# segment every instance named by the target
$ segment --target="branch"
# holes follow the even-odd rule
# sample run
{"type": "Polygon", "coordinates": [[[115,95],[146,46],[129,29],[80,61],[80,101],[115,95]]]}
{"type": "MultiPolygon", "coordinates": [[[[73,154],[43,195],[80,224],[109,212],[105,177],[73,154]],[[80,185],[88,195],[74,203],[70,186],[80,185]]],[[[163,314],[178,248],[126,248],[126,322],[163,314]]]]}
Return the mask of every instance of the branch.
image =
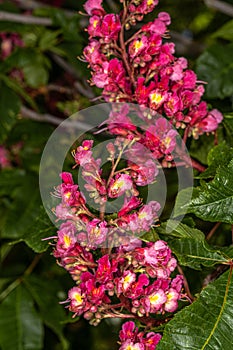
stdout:
{"type": "Polygon", "coordinates": [[[64,119],[64,120],[55,116],[48,114],[41,114],[34,111],[24,106],[21,106],[20,112],[22,117],[36,121],[42,122],[46,122],[55,125],[59,125],[63,122],[67,123],[64,123],[64,127],[70,127],[85,131],[89,130],[93,128],[94,127],[90,125],[83,122],[78,121],[74,120],[64,119]]]}
{"type": "Polygon", "coordinates": [[[31,24],[47,26],[51,26],[52,24],[52,20],[49,18],[43,17],[39,17],[28,15],[19,14],[11,13],[3,11],[0,11],[0,21],[7,21],[20,23],[27,24],[31,24]]]}
{"type": "Polygon", "coordinates": [[[41,114],[34,111],[24,106],[21,106],[20,112],[23,117],[29,119],[42,122],[47,122],[56,125],[60,125],[63,121],[63,120],[59,118],[49,114],[41,114]]]}
{"type": "Polygon", "coordinates": [[[178,51],[180,55],[181,54],[190,54],[190,50],[193,55],[199,55],[204,51],[205,47],[205,45],[200,43],[198,43],[191,39],[178,32],[174,31],[170,31],[170,34],[172,39],[176,44],[176,51],[178,51]]]}
{"type": "MultiPolygon", "coordinates": [[[[40,2],[39,2],[32,0],[17,0],[17,4],[21,9],[26,10],[35,10],[39,8],[52,7],[57,8],[51,5],[46,5],[40,2]]],[[[63,9],[62,9],[66,16],[68,17],[72,17],[75,13],[75,12],[69,10],[63,9]]]]}
{"type": "Polygon", "coordinates": [[[221,222],[217,222],[213,227],[209,233],[207,234],[206,239],[208,242],[210,240],[218,228],[221,224],[221,222]]]}
{"type": "Polygon", "coordinates": [[[80,77],[75,69],[66,61],[63,58],[56,54],[52,53],[51,55],[53,59],[57,64],[58,65],[75,79],[78,79],[74,82],[74,86],[76,90],[84,96],[90,99],[94,98],[95,96],[95,95],[88,85],[83,82],[84,86],[78,81],[80,78],[80,77]]]}
{"type": "Polygon", "coordinates": [[[204,0],[205,5],[210,8],[217,10],[229,16],[233,17],[233,6],[230,4],[222,1],[216,0],[204,0]]]}

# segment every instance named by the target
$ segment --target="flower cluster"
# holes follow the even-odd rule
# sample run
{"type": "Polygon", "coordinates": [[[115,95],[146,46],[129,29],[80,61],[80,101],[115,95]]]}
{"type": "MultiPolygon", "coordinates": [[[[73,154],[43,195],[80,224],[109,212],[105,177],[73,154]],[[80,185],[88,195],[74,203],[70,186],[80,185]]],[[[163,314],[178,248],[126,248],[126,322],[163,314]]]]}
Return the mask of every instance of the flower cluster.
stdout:
{"type": "Polygon", "coordinates": [[[131,240],[130,244],[123,245],[111,252],[111,254],[106,254],[95,261],[93,254],[79,244],[78,237],[74,235],[75,229],[74,225],[62,227],[58,232],[58,239],[54,255],[59,259],[60,263],[71,275],[76,282],[76,286],[71,289],[68,294],[69,310],[76,315],[82,315],[96,326],[103,318],[110,317],[126,317],[121,313],[124,307],[128,312],[127,317],[142,319],[154,314],[163,314],[166,312],[174,312],[178,306],[178,301],[181,297],[182,281],[182,276],[178,275],[172,280],[170,276],[176,266],[176,259],[172,257],[171,252],[166,243],[160,240],[154,243],[147,243],[143,248],[141,241],[137,239],[131,240]],[[117,298],[119,302],[112,303],[117,298]]]}
{"type": "Polygon", "coordinates": [[[99,215],[91,212],[87,204],[87,200],[79,188],[74,182],[71,174],[66,172],[61,173],[62,183],[56,189],[56,196],[61,198],[61,202],[56,206],[55,212],[57,219],[63,221],[58,232],[58,239],[56,253],[57,257],[63,254],[63,249],[73,248],[74,244],[74,237],[79,240],[81,245],[85,245],[92,249],[105,246],[105,244],[113,246],[117,244],[121,244],[129,239],[129,234],[138,236],[143,232],[147,232],[158,218],[158,213],[160,209],[160,204],[154,200],[144,205],[139,197],[138,186],[144,186],[155,181],[158,174],[158,170],[156,164],[152,159],[148,159],[145,163],[136,156],[131,157],[133,140],[117,138],[114,143],[108,143],[107,148],[109,155],[108,161],[112,163],[108,178],[103,177],[101,166],[101,159],[95,159],[93,155],[93,140],[84,140],[80,146],[72,152],[76,165],[80,168],[82,176],[85,182],[84,189],[91,200],[99,206],[99,215]],[[116,218],[111,216],[104,218],[101,213],[104,209],[109,200],[122,198],[123,202],[120,207],[116,218]],[[117,166],[123,154],[125,154],[127,167],[117,171],[117,166]],[[126,158],[130,156],[130,160],[126,158]]]}
{"type": "Polygon", "coordinates": [[[106,122],[108,132],[111,134],[123,136],[124,138],[137,140],[137,143],[133,145],[128,153],[129,158],[139,165],[144,163],[144,168],[151,169],[151,159],[159,159],[164,157],[168,160],[172,160],[175,149],[177,145],[177,140],[178,132],[173,127],[170,122],[161,116],[155,117],[148,121],[145,126],[139,128],[133,123],[131,119],[134,112],[138,119],[144,122],[146,118],[150,117],[148,109],[133,107],[133,105],[124,105],[120,104],[120,106],[112,104],[112,109],[106,122]]]}
{"type": "Polygon", "coordinates": [[[156,346],[159,342],[162,336],[158,333],[150,332],[145,335],[144,332],[139,332],[138,328],[135,326],[134,322],[131,321],[124,323],[121,330],[119,334],[121,346],[119,350],[155,350],[156,346]]]}
{"type": "MultiPolygon", "coordinates": [[[[126,137],[118,136],[114,142],[107,143],[106,148],[108,154],[107,161],[110,167],[108,171],[103,172],[101,160],[94,157],[93,140],[85,140],[72,152],[75,164],[74,168],[78,167],[84,182],[83,188],[85,195],[74,181],[71,173],[65,172],[61,173],[62,183],[56,188],[55,195],[61,199],[54,211],[57,218],[61,223],[57,233],[54,254],[60,266],[67,270],[76,284],[68,293],[67,306],[74,315],[82,316],[95,326],[104,318],[113,317],[125,319],[137,319],[146,324],[158,325],[162,322],[166,322],[166,314],[174,312],[178,307],[178,302],[182,296],[183,279],[181,275],[171,276],[177,265],[176,259],[172,255],[170,249],[164,241],[159,240],[154,243],[147,242],[141,243],[140,236],[151,229],[158,219],[160,204],[154,200],[143,204],[143,199],[139,197],[138,187],[147,185],[155,181],[159,172],[151,151],[142,153],[141,147],[147,148],[141,143],[135,143],[136,137],[126,137]],[[106,212],[107,204],[120,199],[119,210],[110,213],[106,212]],[[158,321],[153,315],[161,315],[162,319],[158,321]],[[92,204],[97,206],[93,211],[92,204]],[[124,159],[123,164],[119,164],[124,159]]],[[[125,340],[124,327],[121,333],[121,349],[135,348],[144,349],[154,349],[161,336],[152,332],[145,335],[132,327],[132,323],[128,323],[133,331],[125,340]]]]}
{"type": "Polygon", "coordinates": [[[90,0],[83,6],[90,17],[88,29],[89,43],[84,50],[83,54],[91,69],[92,74],[91,83],[103,89],[102,96],[107,102],[135,102],[165,116],[178,128],[188,128],[188,134],[197,137],[206,132],[212,132],[217,129],[218,125],[222,120],[222,114],[217,110],[208,111],[207,104],[201,100],[204,90],[204,86],[198,82],[196,74],[188,68],[187,60],[182,57],[178,58],[174,55],[176,46],[171,42],[164,42],[164,38],[168,37],[168,26],[170,22],[170,17],[168,13],[162,12],[153,21],[143,25],[140,29],[125,40],[125,29],[129,29],[135,25],[138,20],[142,20],[144,15],[152,11],[159,2],[155,0],[135,0],[123,5],[123,10],[120,15],[107,14],[102,6],[102,1],[96,0],[90,0]]]}

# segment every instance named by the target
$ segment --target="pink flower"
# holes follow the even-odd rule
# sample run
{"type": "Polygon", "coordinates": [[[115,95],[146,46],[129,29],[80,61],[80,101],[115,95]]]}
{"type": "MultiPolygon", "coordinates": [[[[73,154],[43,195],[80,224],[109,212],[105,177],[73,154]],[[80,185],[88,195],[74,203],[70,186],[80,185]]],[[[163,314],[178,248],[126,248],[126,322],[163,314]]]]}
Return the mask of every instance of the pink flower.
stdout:
{"type": "Polygon", "coordinates": [[[105,40],[107,42],[111,40],[117,40],[119,31],[121,30],[121,23],[118,15],[110,14],[108,14],[103,17],[102,22],[101,29],[101,33],[105,40]]]}
{"type": "Polygon", "coordinates": [[[133,186],[132,177],[126,174],[117,174],[115,177],[115,179],[111,179],[108,190],[108,196],[111,198],[116,198],[122,195],[127,191],[132,190],[133,186]]]}
{"type": "Polygon", "coordinates": [[[118,217],[120,217],[126,214],[132,210],[137,208],[141,203],[141,200],[134,196],[130,198],[130,199],[126,197],[124,201],[124,204],[118,213],[118,217]]]}
{"type": "Polygon", "coordinates": [[[74,287],[69,291],[68,296],[68,297],[70,301],[69,310],[73,312],[77,315],[81,315],[82,314],[85,307],[86,296],[84,295],[79,287],[74,287]]]}
{"type": "Polygon", "coordinates": [[[70,250],[74,247],[77,241],[77,239],[75,235],[77,231],[75,226],[73,222],[69,221],[66,222],[61,224],[60,228],[58,232],[58,241],[57,241],[55,253],[56,257],[68,254],[70,250]]]}
{"type": "Polygon", "coordinates": [[[127,105],[121,107],[119,111],[112,111],[111,110],[109,119],[107,121],[109,133],[113,134],[125,136],[127,136],[129,133],[133,133],[136,129],[136,127],[129,117],[126,115],[130,112],[127,105]]]}
{"type": "Polygon", "coordinates": [[[129,340],[126,340],[121,346],[119,349],[120,350],[145,350],[144,345],[141,343],[134,343],[129,340]]]}
{"type": "Polygon", "coordinates": [[[127,292],[127,291],[131,286],[134,281],[135,283],[136,278],[136,274],[130,271],[124,271],[123,276],[120,278],[116,279],[116,281],[117,293],[119,294],[127,292]]]}
{"type": "Polygon", "coordinates": [[[167,115],[168,116],[172,116],[177,112],[179,111],[182,105],[181,106],[181,101],[177,94],[175,93],[168,93],[168,97],[167,101],[164,104],[164,109],[167,115]]]}
{"type": "Polygon", "coordinates": [[[156,345],[158,344],[162,337],[160,334],[152,332],[148,332],[150,333],[147,333],[145,339],[142,341],[144,345],[146,350],[154,350],[156,349],[156,345]]]}
{"type": "Polygon", "coordinates": [[[167,265],[167,264],[171,257],[171,251],[169,247],[168,248],[167,243],[161,240],[156,241],[151,247],[144,250],[144,255],[146,264],[153,266],[163,265],[167,265]]]}
{"type": "Polygon", "coordinates": [[[117,271],[117,263],[113,261],[110,262],[109,259],[109,255],[103,255],[98,261],[98,267],[96,271],[96,276],[95,274],[96,280],[100,283],[105,283],[113,280],[113,273],[117,271]]]}
{"type": "Polygon", "coordinates": [[[160,108],[163,103],[167,100],[168,96],[168,93],[166,91],[162,91],[162,90],[157,89],[150,92],[152,93],[149,94],[149,98],[150,100],[149,105],[151,109],[156,110],[160,108]]]}
{"type": "Polygon", "coordinates": [[[148,32],[152,34],[159,34],[157,35],[162,36],[166,31],[167,30],[166,25],[161,19],[156,18],[153,22],[149,22],[149,23],[142,26],[142,31],[148,32]]]}
{"type": "Polygon", "coordinates": [[[92,156],[92,152],[91,149],[93,145],[93,140],[86,140],[82,142],[82,146],[79,146],[75,152],[74,150],[74,154],[75,162],[79,165],[83,166],[88,163],[89,163],[92,156]]]}
{"type": "Polygon", "coordinates": [[[67,184],[73,185],[74,184],[72,176],[72,174],[68,172],[62,172],[60,175],[61,178],[64,183],[67,184]]]}
{"type": "Polygon", "coordinates": [[[101,302],[107,302],[109,299],[106,297],[105,292],[105,286],[103,285],[96,286],[94,279],[88,279],[86,283],[85,281],[86,293],[87,297],[89,301],[93,304],[99,305],[103,303],[101,302]]]}
{"type": "Polygon", "coordinates": [[[102,36],[101,25],[101,18],[98,16],[92,16],[89,21],[89,25],[87,29],[88,33],[90,37],[98,37],[102,36]]]}
{"type": "Polygon", "coordinates": [[[158,4],[158,0],[142,0],[141,4],[140,5],[136,7],[136,13],[139,13],[144,15],[149,13],[152,12],[157,5],[158,4]]]}
{"type": "Polygon", "coordinates": [[[98,14],[104,14],[105,12],[101,5],[103,0],[87,0],[85,4],[84,3],[84,8],[85,10],[90,16],[97,13],[98,14]]]}
{"type": "Polygon", "coordinates": [[[171,21],[170,15],[166,12],[161,12],[158,14],[158,18],[162,21],[167,25],[170,25],[171,21]]]}
{"type": "Polygon", "coordinates": [[[86,227],[88,236],[88,245],[90,245],[92,247],[97,247],[106,241],[108,230],[106,221],[102,221],[98,219],[93,219],[93,220],[88,223],[87,223],[86,227]]]}
{"type": "Polygon", "coordinates": [[[148,44],[148,40],[146,36],[145,35],[133,41],[129,46],[129,54],[132,59],[137,56],[141,54],[142,51],[146,49],[148,44]]]}
{"type": "Polygon", "coordinates": [[[148,161],[147,159],[143,165],[131,165],[131,169],[132,169],[130,173],[131,176],[134,180],[137,186],[145,186],[152,183],[155,179],[159,172],[155,163],[153,160],[149,159],[148,161]]]}
{"type": "Polygon", "coordinates": [[[146,104],[148,100],[150,94],[153,89],[154,91],[155,86],[155,82],[150,82],[149,86],[145,86],[144,84],[145,82],[145,78],[141,77],[139,77],[137,81],[137,85],[135,93],[135,95],[139,104],[146,104]]]}
{"type": "Polygon", "coordinates": [[[138,333],[138,329],[133,321],[128,321],[123,324],[122,327],[121,331],[119,333],[120,340],[123,342],[127,340],[133,340],[137,334],[138,333]]]}
{"type": "Polygon", "coordinates": [[[178,308],[178,304],[177,300],[180,299],[180,295],[175,289],[171,288],[166,292],[167,301],[166,301],[164,306],[164,310],[168,312],[173,312],[178,308]]]}
{"type": "Polygon", "coordinates": [[[128,297],[131,299],[135,299],[144,294],[144,287],[149,285],[149,279],[147,275],[145,274],[140,274],[137,280],[131,284],[130,288],[125,292],[127,297],[128,297]]]}
{"type": "Polygon", "coordinates": [[[138,333],[138,329],[132,321],[130,321],[123,324],[122,329],[119,333],[120,341],[121,345],[120,350],[155,350],[156,346],[159,342],[161,338],[161,335],[157,333],[151,332],[150,332],[146,334],[143,332],[138,333]]]}
{"type": "Polygon", "coordinates": [[[167,301],[167,298],[165,293],[164,290],[160,289],[158,289],[158,290],[150,294],[145,300],[145,308],[147,312],[152,313],[157,313],[158,311],[162,311],[163,304],[167,301]]]}
{"type": "Polygon", "coordinates": [[[221,122],[223,118],[222,114],[218,111],[219,110],[214,109],[213,110],[209,112],[205,118],[204,118],[196,125],[199,130],[199,132],[200,134],[204,132],[212,132],[216,130],[218,126],[221,122]]]}

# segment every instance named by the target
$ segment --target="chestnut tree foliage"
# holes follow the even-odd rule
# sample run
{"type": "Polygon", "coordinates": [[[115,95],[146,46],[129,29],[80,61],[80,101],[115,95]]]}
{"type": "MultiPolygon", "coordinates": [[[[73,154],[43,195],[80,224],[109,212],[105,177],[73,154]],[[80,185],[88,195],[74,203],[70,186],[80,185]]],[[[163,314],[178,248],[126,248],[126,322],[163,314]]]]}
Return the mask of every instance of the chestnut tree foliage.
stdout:
{"type": "Polygon", "coordinates": [[[232,106],[233,2],[190,1],[152,0],[118,1],[103,0],[73,1],[41,1],[1,0],[0,5],[0,111],[0,262],[0,350],[81,349],[159,350],[170,349],[232,349],[233,242],[233,113],[232,106]],[[128,114],[127,108],[113,109],[97,133],[87,133],[67,158],[64,171],[60,175],[62,183],[58,187],[49,189],[61,202],[53,210],[60,229],[54,226],[44,209],[39,190],[39,171],[41,155],[48,139],[58,125],[75,112],[103,102],[135,103],[152,111],[152,121],[143,119],[144,130],[138,128],[128,114]],[[193,168],[193,186],[177,191],[177,176],[172,152],[175,148],[177,135],[183,139],[191,159],[185,166],[193,168]],[[165,174],[167,190],[166,202],[161,214],[159,199],[144,203],[148,186],[155,181],[161,168],[165,174]],[[101,131],[116,138],[106,146],[110,166],[102,169],[92,149],[102,135],[101,131]],[[112,215],[106,215],[106,202],[123,197],[120,208],[112,215]],[[79,189],[72,176],[78,168],[85,180],[85,197],[79,189]],[[119,232],[127,230],[137,237],[125,241],[119,232]],[[92,211],[86,200],[89,195],[99,209],[92,211]],[[148,148],[155,162],[139,147],[148,148]],[[122,163],[121,157],[125,151],[129,158],[122,163]],[[110,248],[102,246],[107,238],[110,248]],[[153,120],[157,112],[160,117],[153,120]]]}

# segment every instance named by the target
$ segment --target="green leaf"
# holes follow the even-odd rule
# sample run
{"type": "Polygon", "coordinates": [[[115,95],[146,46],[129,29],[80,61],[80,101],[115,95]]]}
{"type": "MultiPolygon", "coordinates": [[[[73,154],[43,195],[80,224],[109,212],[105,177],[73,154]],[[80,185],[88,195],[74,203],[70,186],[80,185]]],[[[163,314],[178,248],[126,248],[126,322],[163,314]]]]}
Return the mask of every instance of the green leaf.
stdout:
{"type": "Polygon", "coordinates": [[[43,207],[41,205],[40,210],[38,217],[37,217],[31,222],[31,226],[27,229],[23,237],[17,242],[21,241],[25,241],[26,244],[37,253],[41,253],[47,250],[49,246],[48,241],[43,241],[44,238],[47,238],[55,235],[56,231],[56,228],[49,219],[43,207]]]}
{"type": "Polygon", "coordinates": [[[58,41],[58,36],[59,36],[61,32],[60,30],[54,31],[45,30],[39,41],[39,48],[43,51],[44,51],[48,50],[57,45],[58,41]]]}
{"type": "Polygon", "coordinates": [[[208,267],[212,267],[216,264],[228,264],[230,259],[227,255],[220,251],[209,246],[205,239],[205,235],[199,230],[190,227],[174,220],[169,220],[167,224],[162,224],[158,230],[160,237],[162,234],[162,238],[167,241],[173,253],[177,256],[178,260],[181,265],[190,267],[194,269],[201,270],[202,266],[208,267]]]}
{"type": "Polygon", "coordinates": [[[176,201],[174,213],[174,217],[182,215],[185,213],[193,213],[198,217],[204,220],[214,222],[223,222],[233,224],[233,213],[232,209],[233,203],[233,180],[232,176],[233,170],[233,161],[232,159],[228,166],[222,167],[217,169],[216,175],[213,181],[206,183],[202,182],[201,186],[194,189],[191,201],[185,203],[185,198],[187,198],[187,192],[192,189],[186,189],[179,192],[176,201]]]}
{"type": "Polygon", "coordinates": [[[32,108],[37,109],[37,107],[34,101],[31,97],[21,86],[17,81],[10,78],[6,76],[2,76],[2,81],[3,79],[7,86],[24,99],[32,108]]]}
{"type": "Polygon", "coordinates": [[[227,45],[223,45],[217,44],[209,48],[198,58],[197,63],[197,74],[200,79],[208,82],[206,89],[206,93],[208,98],[218,98],[222,99],[226,97],[231,97],[233,93],[233,64],[232,60],[233,50],[233,43],[227,45]]]}
{"type": "MultiPolygon", "coordinates": [[[[14,188],[12,184],[12,192],[8,193],[8,196],[10,196],[7,206],[7,212],[5,215],[4,220],[1,226],[1,234],[2,238],[13,239],[19,239],[23,238],[27,229],[31,226],[33,221],[38,215],[39,210],[41,202],[40,201],[40,196],[38,186],[38,181],[34,174],[26,174],[22,172],[19,179],[14,179],[14,171],[12,170],[11,176],[13,179],[14,188]]],[[[1,182],[1,174],[0,177],[0,193],[7,192],[7,187],[5,187],[6,173],[3,173],[3,182],[1,182]]],[[[17,176],[15,173],[15,177],[17,176]]]]}
{"type": "Polygon", "coordinates": [[[43,349],[43,339],[44,335],[42,322],[38,314],[35,309],[33,300],[27,290],[21,285],[20,285],[6,297],[0,305],[0,344],[1,350],[8,350],[12,349],[17,350],[39,350],[43,349]]]}
{"type": "Polygon", "coordinates": [[[214,135],[207,135],[203,134],[202,137],[197,140],[193,139],[192,138],[191,143],[189,151],[190,155],[195,159],[204,164],[207,164],[207,159],[209,151],[214,147],[214,135]]]}
{"type": "Polygon", "coordinates": [[[230,20],[225,24],[218,30],[214,33],[213,33],[212,37],[215,38],[221,38],[223,39],[232,41],[233,39],[233,20],[230,20]]]}
{"type": "Polygon", "coordinates": [[[12,128],[16,121],[16,119],[20,109],[20,100],[18,96],[8,87],[4,84],[5,83],[0,82],[0,92],[1,90],[0,99],[0,144],[3,143],[6,138],[7,138],[8,134],[12,128]]]}
{"type": "Polygon", "coordinates": [[[162,339],[156,348],[156,350],[162,350],[166,349],[173,350],[207,350],[220,349],[225,350],[232,349],[233,315],[233,305],[232,301],[233,297],[233,292],[232,269],[226,272],[214,282],[208,285],[201,293],[197,300],[191,305],[178,312],[172,320],[166,325],[163,337],[162,339]]]}
{"type": "Polygon", "coordinates": [[[229,114],[225,114],[224,117],[223,124],[226,131],[226,138],[228,143],[232,146],[233,146],[233,113],[227,113],[229,114]]]}
{"type": "Polygon", "coordinates": [[[219,166],[225,166],[229,163],[232,158],[233,160],[233,148],[227,145],[226,142],[223,142],[218,145],[212,148],[208,154],[207,160],[208,164],[208,166],[207,170],[200,174],[198,178],[206,179],[214,177],[219,166]]]}
{"type": "Polygon", "coordinates": [[[57,335],[61,342],[64,350],[68,349],[68,343],[63,333],[64,323],[66,319],[66,313],[65,315],[64,307],[59,304],[58,294],[60,288],[61,294],[63,291],[59,284],[56,280],[48,281],[50,280],[44,280],[41,278],[32,275],[24,278],[24,283],[26,287],[33,297],[38,306],[40,314],[45,324],[57,335]]]}
{"type": "Polygon", "coordinates": [[[49,75],[50,62],[47,57],[42,54],[37,48],[21,48],[14,54],[12,58],[17,66],[23,70],[26,82],[30,87],[35,88],[42,86],[47,84],[49,75]]]}
{"type": "Polygon", "coordinates": [[[197,196],[198,190],[198,189],[190,187],[188,188],[186,188],[178,192],[175,203],[173,215],[173,218],[189,213],[189,208],[190,198],[195,196],[195,193],[197,196]]]}

